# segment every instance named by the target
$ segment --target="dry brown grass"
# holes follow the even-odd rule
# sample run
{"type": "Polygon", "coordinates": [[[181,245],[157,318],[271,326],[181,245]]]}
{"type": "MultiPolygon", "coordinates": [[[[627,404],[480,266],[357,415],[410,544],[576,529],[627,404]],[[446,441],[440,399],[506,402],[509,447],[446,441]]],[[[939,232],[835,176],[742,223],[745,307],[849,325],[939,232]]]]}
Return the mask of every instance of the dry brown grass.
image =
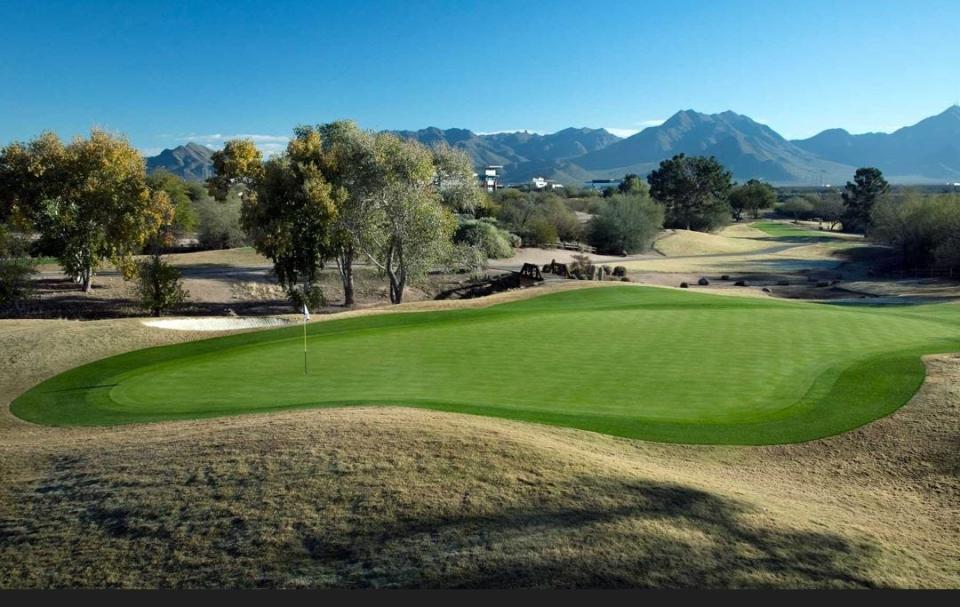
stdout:
{"type": "Polygon", "coordinates": [[[654,248],[664,255],[670,257],[746,253],[770,248],[772,243],[757,239],[767,235],[757,230],[744,225],[731,226],[716,234],[699,232],[679,229],[675,230],[666,230],[659,236],[654,244],[654,248]]]}
{"type": "MultiPolygon", "coordinates": [[[[929,379],[912,402],[894,415],[839,437],[800,445],[761,448],[693,447],[627,441],[580,431],[470,416],[397,408],[332,409],[98,429],[38,427],[15,419],[4,406],[0,421],[0,586],[236,587],[241,586],[740,586],[843,587],[960,585],[960,356],[929,358],[929,379]]],[[[0,321],[0,403],[57,371],[116,352],[198,337],[187,333],[149,329],[132,320],[92,322],[0,321]]],[[[405,309],[449,307],[455,302],[424,302],[405,309]]],[[[523,297],[524,292],[499,295],[494,301],[523,297]]]]}

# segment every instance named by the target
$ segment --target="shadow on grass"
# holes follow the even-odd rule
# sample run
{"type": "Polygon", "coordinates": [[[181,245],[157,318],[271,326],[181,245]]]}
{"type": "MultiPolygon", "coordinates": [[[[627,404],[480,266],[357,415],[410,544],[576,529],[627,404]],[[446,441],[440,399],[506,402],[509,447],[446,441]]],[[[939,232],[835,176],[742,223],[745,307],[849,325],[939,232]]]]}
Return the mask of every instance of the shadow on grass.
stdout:
{"type": "Polygon", "coordinates": [[[745,507],[733,501],[695,488],[675,484],[587,478],[571,490],[592,495],[591,504],[530,504],[482,514],[463,514],[385,522],[364,533],[335,537],[301,528],[303,545],[312,559],[338,570],[339,585],[358,587],[385,586],[492,588],[583,587],[730,587],[753,586],[826,587],[870,587],[874,585],[860,570],[872,560],[874,549],[830,533],[753,527],[744,521],[745,507]]]}
{"type": "Polygon", "coordinates": [[[420,487],[421,496],[413,498],[397,484],[382,485],[378,477],[330,476],[301,462],[284,470],[260,467],[251,460],[232,470],[213,460],[197,461],[171,478],[166,463],[155,469],[142,462],[89,466],[83,457],[66,456],[52,459],[47,477],[13,488],[16,508],[0,510],[0,586],[271,587],[562,588],[689,587],[875,587],[870,575],[878,549],[828,531],[798,531],[770,519],[750,520],[756,507],[690,486],[609,476],[584,477],[561,481],[536,477],[489,484],[469,475],[456,489],[440,480],[420,487]]]}

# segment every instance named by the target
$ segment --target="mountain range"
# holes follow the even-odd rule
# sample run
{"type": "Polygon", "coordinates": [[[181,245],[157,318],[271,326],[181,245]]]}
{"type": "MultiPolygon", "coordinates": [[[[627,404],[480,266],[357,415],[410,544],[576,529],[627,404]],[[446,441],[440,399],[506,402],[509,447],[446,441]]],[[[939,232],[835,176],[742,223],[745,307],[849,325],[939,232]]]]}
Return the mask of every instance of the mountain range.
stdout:
{"type": "MultiPolygon", "coordinates": [[[[732,111],[709,115],[691,110],[682,110],[660,125],[650,127],[623,139],[603,129],[569,128],[550,134],[515,132],[480,134],[464,129],[441,129],[432,127],[415,131],[393,131],[398,135],[428,144],[444,142],[469,154],[478,168],[502,164],[505,183],[524,183],[537,176],[568,184],[579,184],[588,179],[620,177],[629,172],[645,176],[663,160],[677,154],[715,156],[740,181],[755,178],[782,185],[815,185],[847,182],[858,167],[876,166],[894,183],[939,183],[960,181],[960,106],[953,106],[941,113],[891,133],[851,134],[842,129],[829,129],[805,140],[787,140],[769,127],[732,111]]],[[[148,170],[163,168],[188,179],[204,179],[212,174],[211,150],[193,142],[147,159],[148,170]]]]}

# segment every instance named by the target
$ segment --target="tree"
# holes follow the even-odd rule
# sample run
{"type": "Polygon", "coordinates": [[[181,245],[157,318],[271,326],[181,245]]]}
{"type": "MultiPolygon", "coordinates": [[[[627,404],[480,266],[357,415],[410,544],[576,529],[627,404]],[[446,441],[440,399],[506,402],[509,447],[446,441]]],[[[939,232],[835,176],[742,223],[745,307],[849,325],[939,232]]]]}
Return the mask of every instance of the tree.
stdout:
{"type": "Polygon", "coordinates": [[[755,219],[759,217],[760,210],[772,208],[776,202],[776,191],[771,185],[752,179],[746,183],[733,189],[729,195],[729,203],[735,221],[740,222],[744,212],[749,212],[755,219]]]}
{"type": "Polygon", "coordinates": [[[434,171],[433,186],[439,194],[444,205],[456,213],[473,213],[479,208],[484,206],[485,193],[477,186],[471,159],[464,151],[450,147],[446,142],[440,142],[431,148],[434,171]]]}
{"type": "Polygon", "coordinates": [[[32,293],[31,280],[36,271],[33,262],[27,253],[27,243],[21,231],[14,229],[6,224],[0,223],[0,309],[10,307],[17,309],[26,298],[32,293]]]}
{"type": "Polygon", "coordinates": [[[377,164],[375,142],[372,134],[362,130],[352,121],[338,121],[313,127],[300,127],[299,131],[304,137],[313,131],[320,137],[322,152],[320,159],[322,172],[331,185],[336,214],[331,230],[331,245],[344,291],[344,306],[354,305],[353,263],[363,243],[368,242],[376,228],[374,211],[378,203],[376,192],[383,186],[383,176],[377,164]]]}
{"type": "Polygon", "coordinates": [[[210,193],[223,201],[234,187],[242,190],[241,222],[257,251],[273,261],[273,272],[290,299],[296,302],[299,293],[316,290],[316,280],[325,260],[330,254],[330,226],[336,212],[331,189],[320,169],[321,148],[319,135],[313,130],[295,134],[284,153],[264,162],[250,139],[229,141],[223,150],[214,154],[215,176],[208,181],[210,193]]]}
{"type": "Polygon", "coordinates": [[[702,231],[712,231],[729,222],[730,210],[727,200],[732,185],[731,174],[713,157],[690,157],[680,154],[661,162],[658,169],[651,172],[648,178],[651,194],[656,201],[665,206],[665,227],[702,231]]]}
{"type": "Polygon", "coordinates": [[[828,224],[828,230],[833,231],[843,218],[844,206],[841,197],[835,193],[828,193],[820,196],[813,204],[813,213],[819,220],[828,224]]]}
{"type": "Polygon", "coordinates": [[[780,211],[793,217],[796,222],[802,217],[806,216],[813,211],[814,207],[813,203],[808,199],[802,196],[795,196],[786,200],[780,207],[780,211]]]}
{"type": "Polygon", "coordinates": [[[842,197],[845,210],[842,221],[844,231],[862,231],[866,233],[871,225],[871,212],[877,201],[889,191],[889,185],[878,168],[867,167],[857,169],[854,178],[854,182],[847,182],[842,197]]]}
{"type": "Polygon", "coordinates": [[[647,195],[614,195],[591,220],[589,225],[590,243],[601,251],[619,254],[630,254],[648,249],[662,226],[664,213],[663,207],[655,203],[647,195]]]}
{"type": "Polygon", "coordinates": [[[444,206],[442,196],[436,186],[435,175],[436,169],[431,151],[415,141],[402,140],[388,132],[375,136],[376,158],[379,176],[379,185],[374,195],[378,203],[373,210],[377,228],[361,245],[369,259],[387,275],[390,283],[390,301],[396,304],[401,304],[406,283],[424,275],[429,268],[442,261],[450,254],[452,245],[451,238],[456,227],[456,219],[452,212],[444,206]]]}
{"type": "Polygon", "coordinates": [[[647,194],[649,191],[647,184],[643,181],[641,177],[635,174],[626,174],[616,190],[621,194],[632,195],[638,195],[647,194]]]}
{"type": "Polygon", "coordinates": [[[4,186],[5,208],[16,208],[31,218],[46,243],[51,246],[65,272],[79,283],[86,293],[91,289],[93,275],[103,260],[108,259],[123,270],[130,270],[133,255],[138,253],[150,235],[156,232],[170,206],[169,197],[148,187],[143,157],[126,140],[94,129],[88,139],[78,138],[64,147],[54,135],[45,134],[30,144],[13,143],[0,153],[0,179],[4,186]]]}
{"type": "Polygon", "coordinates": [[[137,290],[142,307],[147,310],[154,316],[159,317],[163,312],[181,304],[187,299],[188,293],[183,286],[179,269],[171,265],[159,254],[155,254],[137,263],[137,290]]]}
{"type": "Polygon", "coordinates": [[[187,182],[178,176],[163,169],[159,169],[147,176],[147,184],[152,190],[165,192],[170,199],[174,209],[174,218],[172,226],[175,235],[180,236],[196,229],[198,222],[198,215],[192,204],[193,200],[187,182]]]}

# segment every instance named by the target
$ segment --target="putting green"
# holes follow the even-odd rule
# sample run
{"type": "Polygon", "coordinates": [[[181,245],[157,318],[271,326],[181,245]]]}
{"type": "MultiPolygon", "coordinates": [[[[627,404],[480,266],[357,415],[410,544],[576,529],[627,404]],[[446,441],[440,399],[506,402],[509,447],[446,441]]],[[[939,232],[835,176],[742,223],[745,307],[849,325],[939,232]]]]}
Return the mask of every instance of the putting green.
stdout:
{"type": "Polygon", "coordinates": [[[262,331],[131,352],[70,370],[31,389],[12,403],[13,412],[24,419],[49,425],[104,425],[206,417],[294,408],[367,404],[397,404],[557,424],[634,438],[691,443],[767,444],[808,440],[848,430],[895,411],[912,396],[925,377],[921,354],[960,350],[960,306],[950,304],[891,307],[843,306],[724,296],[645,287],[618,286],[561,292],[480,309],[376,315],[309,324],[309,373],[304,376],[301,326],[262,331]]]}

